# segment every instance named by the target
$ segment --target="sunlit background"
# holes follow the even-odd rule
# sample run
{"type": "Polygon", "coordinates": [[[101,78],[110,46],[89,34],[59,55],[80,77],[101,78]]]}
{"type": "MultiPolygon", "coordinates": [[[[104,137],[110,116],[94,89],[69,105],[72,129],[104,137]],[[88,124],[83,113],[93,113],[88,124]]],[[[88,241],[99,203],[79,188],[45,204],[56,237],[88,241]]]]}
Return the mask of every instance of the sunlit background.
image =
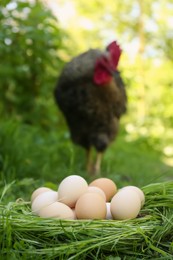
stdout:
{"type": "MultiPolygon", "coordinates": [[[[173,259],[173,134],[173,0],[0,0],[0,255],[0,259],[13,260],[34,259],[38,260],[47,259],[92,259],[107,260],[162,259],[169,260],[173,259]],[[98,48],[104,50],[106,45],[113,40],[117,40],[123,51],[119,63],[119,69],[126,86],[128,101],[127,113],[121,117],[119,132],[115,141],[110,144],[103,157],[100,174],[96,176],[88,173],[86,169],[86,151],[72,142],[66,122],[55,101],[53,93],[63,66],[75,56],[91,48],[98,48]],[[63,212],[52,213],[53,218],[43,218],[35,215],[36,211],[31,203],[31,196],[38,187],[46,187],[59,192],[59,185],[68,175],[78,175],[82,177],[90,184],[92,180],[101,177],[111,179],[116,185],[118,190],[126,186],[136,186],[143,190],[145,197],[145,203],[135,219],[113,220],[91,219],[79,220],[62,220],[63,212]]],[[[130,194],[125,191],[126,196],[116,205],[125,203],[125,207],[120,210],[120,215],[129,212],[140,207],[140,202],[134,193],[130,194]],[[128,194],[135,200],[127,206],[129,201],[128,194]]],[[[43,204],[43,199],[47,203],[51,202],[51,197],[39,197],[38,210],[43,204]]],[[[74,182],[69,181],[66,189],[70,189],[74,182]]],[[[55,202],[47,207],[49,209],[59,202],[55,202]]],[[[40,212],[46,209],[46,203],[40,212]]]]}
{"type": "MultiPolygon", "coordinates": [[[[74,52],[77,54],[89,48],[103,47],[115,38],[120,43],[124,52],[121,61],[120,67],[127,82],[129,101],[129,116],[133,117],[133,121],[127,119],[126,130],[130,135],[126,139],[136,138],[140,135],[145,136],[152,136],[160,138],[170,137],[170,144],[165,146],[163,150],[165,155],[173,156],[172,136],[173,112],[172,98],[173,90],[172,55],[173,47],[173,3],[170,1],[145,1],[139,0],[135,1],[111,1],[107,2],[103,1],[55,1],[57,0],[49,1],[45,1],[59,21],[61,27],[67,31],[70,37],[71,42],[76,46],[74,52]],[[169,130],[168,125],[172,127],[169,130]]],[[[173,159],[165,159],[166,163],[173,165],[173,159]]]]}
{"type": "Polygon", "coordinates": [[[106,44],[113,40],[117,40],[123,51],[120,62],[119,68],[125,81],[128,95],[128,113],[123,117],[121,134],[127,145],[140,139],[148,145],[148,150],[152,149],[161,152],[161,161],[167,165],[173,166],[173,48],[173,2],[168,0],[132,0],[111,0],[107,1],[99,0],[48,0],[38,1],[32,0],[28,1],[22,0],[2,0],[0,4],[0,94],[1,103],[0,108],[1,120],[12,118],[22,123],[27,123],[40,126],[49,131],[53,128],[64,130],[66,138],[70,137],[65,124],[54,103],[52,95],[58,76],[65,62],[67,62],[74,56],[90,48],[99,48],[104,49],[106,44]]]}

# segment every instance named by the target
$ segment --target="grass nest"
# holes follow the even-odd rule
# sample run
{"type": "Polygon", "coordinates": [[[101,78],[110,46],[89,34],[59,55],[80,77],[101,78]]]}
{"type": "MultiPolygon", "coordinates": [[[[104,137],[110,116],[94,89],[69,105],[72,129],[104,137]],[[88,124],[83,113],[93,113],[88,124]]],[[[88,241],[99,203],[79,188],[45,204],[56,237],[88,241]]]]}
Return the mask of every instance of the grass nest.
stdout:
{"type": "Polygon", "coordinates": [[[0,203],[0,254],[3,259],[54,259],[105,259],[109,260],[128,259],[172,259],[173,251],[173,181],[158,183],[148,185],[142,188],[146,197],[146,202],[138,217],[132,220],[119,221],[113,220],[70,220],[44,219],[33,215],[30,208],[30,202],[26,202],[21,199],[7,204],[0,203]]]}

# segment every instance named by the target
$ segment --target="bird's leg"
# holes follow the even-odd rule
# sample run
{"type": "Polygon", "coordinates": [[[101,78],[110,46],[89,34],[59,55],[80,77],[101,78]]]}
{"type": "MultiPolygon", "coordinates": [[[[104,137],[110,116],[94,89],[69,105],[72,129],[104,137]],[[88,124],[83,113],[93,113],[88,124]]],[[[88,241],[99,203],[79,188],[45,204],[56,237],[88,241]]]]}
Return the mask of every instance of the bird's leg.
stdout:
{"type": "Polygon", "coordinates": [[[94,166],[94,174],[97,175],[100,173],[101,166],[102,156],[103,158],[103,153],[101,152],[97,152],[95,165],[94,166]]]}
{"type": "Polygon", "coordinates": [[[86,168],[87,168],[87,172],[91,174],[93,173],[93,168],[92,155],[92,151],[91,147],[87,149],[87,157],[86,155],[87,159],[87,163],[86,168]]]}

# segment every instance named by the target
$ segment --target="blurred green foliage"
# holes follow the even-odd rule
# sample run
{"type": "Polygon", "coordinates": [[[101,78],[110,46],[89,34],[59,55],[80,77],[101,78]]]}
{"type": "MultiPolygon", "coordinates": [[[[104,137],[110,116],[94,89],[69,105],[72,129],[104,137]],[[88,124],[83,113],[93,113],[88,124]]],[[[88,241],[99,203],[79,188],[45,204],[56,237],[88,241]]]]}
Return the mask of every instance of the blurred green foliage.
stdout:
{"type": "Polygon", "coordinates": [[[17,118],[29,123],[40,124],[47,128],[57,122],[57,109],[54,102],[52,93],[59,73],[65,61],[88,48],[102,47],[113,39],[117,39],[122,47],[123,53],[120,64],[120,69],[126,82],[129,102],[127,122],[133,122],[138,128],[148,125],[148,121],[157,126],[159,119],[163,128],[168,128],[173,126],[172,106],[173,90],[172,56],[171,52],[173,47],[173,36],[171,32],[171,21],[173,13],[173,4],[169,1],[145,1],[137,0],[130,2],[126,0],[110,1],[109,5],[102,0],[92,1],[69,1],[62,0],[57,3],[57,12],[66,22],[66,26],[62,25],[52,13],[49,7],[41,1],[13,0],[3,0],[0,4],[0,61],[0,79],[0,116],[13,115],[17,118]]]}
{"type": "MultiPolygon", "coordinates": [[[[72,174],[82,175],[89,183],[96,176],[89,176],[85,169],[85,151],[81,148],[72,144],[64,118],[54,102],[53,92],[58,76],[65,62],[75,55],[89,48],[104,48],[106,44],[112,40],[118,40],[123,50],[119,68],[125,81],[128,97],[128,111],[121,121],[120,131],[116,141],[107,150],[103,159],[101,176],[110,178],[116,182],[118,188],[128,185],[136,185],[140,187],[152,183],[172,180],[173,164],[173,75],[172,71],[173,65],[173,19],[173,3],[169,0],[132,0],[107,0],[60,0],[56,1],[46,0],[0,0],[0,7],[0,202],[7,203],[21,198],[28,202],[33,191],[40,186],[46,186],[56,190],[63,178],[72,174]],[[59,21],[55,15],[55,12],[59,17],[59,21]],[[53,2],[52,10],[49,8],[53,2]]],[[[9,252],[12,252],[9,243],[9,252]]],[[[11,224],[9,228],[11,235],[11,224]]]]}
{"type": "Polygon", "coordinates": [[[69,1],[63,0],[57,1],[57,13],[64,19],[64,23],[59,21],[48,7],[42,1],[12,0],[1,0],[0,5],[0,171],[2,182],[25,178],[43,179],[42,181],[54,182],[59,181],[66,175],[74,173],[90,178],[85,171],[85,152],[72,144],[65,122],[56,105],[53,96],[53,91],[59,74],[64,63],[77,54],[89,48],[103,47],[111,40],[117,39],[123,50],[120,66],[126,85],[128,97],[128,113],[122,118],[120,133],[115,143],[111,145],[104,157],[103,166],[103,176],[109,176],[120,184],[128,184],[145,185],[160,178],[164,180],[171,178],[173,162],[173,139],[172,135],[173,119],[173,76],[172,69],[173,65],[172,52],[173,36],[171,31],[173,12],[173,4],[168,0],[149,1],[135,0],[131,2],[126,0],[110,0],[109,4],[103,0],[79,1],[73,0],[69,1]]]}
{"type": "MultiPolygon", "coordinates": [[[[29,200],[33,190],[40,186],[45,186],[50,187],[56,190],[62,179],[71,174],[77,174],[84,177],[89,183],[96,177],[88,175],[85,169],[85,152],[79,147],[74,146],[66,132],[61,129],[57,129],[57,131],[46,131],[40,127],[22,123],[13,119],[9,119],[1,123],[0,132],[0,195],[5,184],[15,181],[13,188],[8,190],[7,197],[4,198],[4,201],[14,200],[21,196],[24,199],[29,200]]],[[[162,159],[163,155],[160,149],[153,148],[159,144],[159,139],[140,138],[133,140],[128,139],[129,135],[121,131],[117,140],[106,152],[102,165],[102,176],[110,178],[116,182],[119,188],[126,185],[136,185],[140,187],[151,183],[170,180],[172,177],[172,168],[165,164],[162,159]]]]}
{"type": "Polygon", "coordinates": [[[58,72],[63,63],[63,61],[57,51],[64,48],[63,43],[63,38],[67,36],[60,27],[52,13],[39,1],[1,1],[0,6],[0,61],[0,76],[1,80],[0,85],[0,98],[1,102],[0,109],[0,115],[15,115],[26,122],[42,124],[43,125],[47,125],[51,115],[52,97],[53,88],[54,88],[58,72]]]}

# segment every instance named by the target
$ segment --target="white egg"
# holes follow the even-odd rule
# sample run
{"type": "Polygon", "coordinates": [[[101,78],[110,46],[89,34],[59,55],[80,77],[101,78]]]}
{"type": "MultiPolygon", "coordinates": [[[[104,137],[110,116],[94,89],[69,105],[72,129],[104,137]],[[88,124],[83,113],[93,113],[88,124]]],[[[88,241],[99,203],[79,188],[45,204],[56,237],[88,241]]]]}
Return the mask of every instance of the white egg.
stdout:
{"type": "Polygon", "coordinates": [[[113,219],[110,209],[110,202],[106,202],[106,206],[107,210],[106,219],[113,219]]]}
{"type": "Polygon", "coordinates": [[[36,197],[31,205],[32,212],[37,215],[38,215],[40,210],[45,207],[57,201],[58,201],[58,193],[54,191],[48,191],[43,193],[42,193],[36,197]]]}
{"type": "Polygon", "coordinates": [[[50,218],[67,219],[75,219],[75,215],[72,209],[66,205],[60,202],[55,202],[43,208],[39,211],[39,216],[45,218],[50,218]]]}
{"type": "Polygon", "coordinates": [[[31,197],[31,201],[32,203],[34,199],[40,194],[44,192],[51,191],[53,191],[49,188],[45,187],[41,187],[37,188],[32,194],[31,197]]]}
{"type": "Polygon", "coordinates": [[[110,210],[111,208],[111,213],[113,217],[113,219],[119,220],[132,219],[137,217],[141,208],[141,201],[139,195],[133,190],[126,189],[122,189],[116,194],[115,194],[111,201],[110,210]]]}
{"type": "Polygon", "coordinates": [[[137,192],[140,198],[141,202],[141,207],[144,205],[145,201],[145,196],[142,190],[139,188],[135,186],[126,186],[124,187],[120,190],[124,189],[133,190],[137,192]]]}
{"type": "Polygon", "coordinates": [[[74,219],[77,219],[76,215],[75,208],[71,208],[74,214],[74,219]]]}
{"type": "Polygon", "coordinates": [[[86,192],[88,188],[88,185],[85,179],[80,176],[76,175],[72,175],[67,177],[60,183],[58,190],[59,201],[67,205],[72,208],[75,206],[76,202],[80,196],[86,192]]]}

